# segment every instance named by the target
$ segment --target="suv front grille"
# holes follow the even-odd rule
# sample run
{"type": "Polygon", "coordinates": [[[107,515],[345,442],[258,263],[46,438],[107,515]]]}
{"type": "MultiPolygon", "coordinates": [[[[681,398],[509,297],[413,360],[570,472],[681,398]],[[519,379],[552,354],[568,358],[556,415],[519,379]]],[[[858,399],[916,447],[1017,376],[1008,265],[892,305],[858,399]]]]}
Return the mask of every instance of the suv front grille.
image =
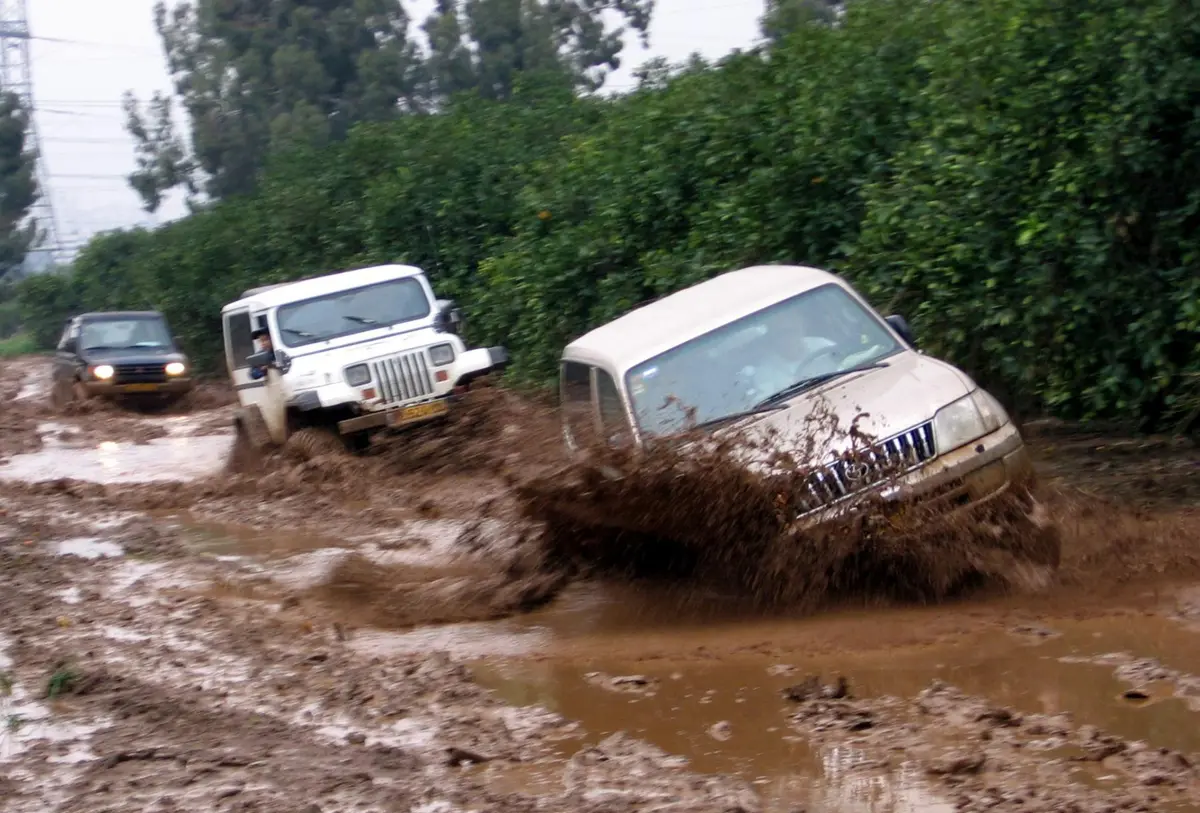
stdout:
{"type": "Polygon", "coordinates": [[[915,428],[878,443],[867,449],[847,454],[840,459],[813,472],[805,478],[799,498],[801,516],[860,493],[911,470],[935,457],[936,452],[932,422],[927,422],[915,428]]]}
{"type": "Polygon", "coordinates": [[[114,384],[159,383],[163,383],[168,379],[165,370],[165,364],[161,363],[154,364],[120,364],[114,365],[114,384]]]}
{"type": "Polygon", "coordinates": [[[435,391],[428,364],[423,349],[390,357],[371,364],[373,377],[378,387],[380,396],[385,404],[399,403],[431,395],[435,391]]]}

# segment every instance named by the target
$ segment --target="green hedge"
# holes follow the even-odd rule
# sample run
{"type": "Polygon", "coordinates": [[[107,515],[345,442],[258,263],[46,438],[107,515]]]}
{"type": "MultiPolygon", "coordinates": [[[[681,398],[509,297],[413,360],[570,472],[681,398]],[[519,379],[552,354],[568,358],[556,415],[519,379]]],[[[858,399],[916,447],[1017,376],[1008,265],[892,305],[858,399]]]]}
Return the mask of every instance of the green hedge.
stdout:
{"type": "Polygon", "coordinates": [[[519,379],[546,381],[565,341],[630,307],[740,264],[801,261],[846,273],[880,307],[908,314],[929,349],[962,365],[1020,406],[1070,417],[1138,418],[1153,427],[1188,411],[1200,370],[1200,107],[1200,10],[1189,0],[937,0],[855,0],[839,27],[804,29],[767,51],[735,55],[717,66],[700,66],[616,100],[578,99],[554,79],[529,78],[510,103],[458,100],[438,114],[357,129],[347,141],[321,153],[284,156],[269,170],[255,196],[227,201],[155,232],[133,231],[99,237],[82,252],[70,276],[25,283],[20,295],[26,323],[43,343],[71,308],[154,307],[164,310],[198,362],[219,365],[219,307],[248,286],[376,262],[405,260],[426,268],[438,290],[466,306],[472,340],[508,344],[519,379]]]}

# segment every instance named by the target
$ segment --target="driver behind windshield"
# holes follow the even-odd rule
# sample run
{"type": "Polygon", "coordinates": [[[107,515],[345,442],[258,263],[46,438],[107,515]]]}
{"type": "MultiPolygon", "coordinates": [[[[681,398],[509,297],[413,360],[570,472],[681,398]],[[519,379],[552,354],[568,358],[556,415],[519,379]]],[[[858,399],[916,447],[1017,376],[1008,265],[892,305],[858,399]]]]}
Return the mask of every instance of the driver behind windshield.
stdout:
{"type": "Polygon", "coordinates": [[[837,342],[826,337],[824,320],[815,314],[806,314],[802,322],[793,308],[780,308],[767,315],[763,322],[766,334],[757,342],[762,354],[740,370],[741,375],[747,383],[752,397],[765,398],[790,386],[801,380],[836,370],[838,366],[837,342]]]}

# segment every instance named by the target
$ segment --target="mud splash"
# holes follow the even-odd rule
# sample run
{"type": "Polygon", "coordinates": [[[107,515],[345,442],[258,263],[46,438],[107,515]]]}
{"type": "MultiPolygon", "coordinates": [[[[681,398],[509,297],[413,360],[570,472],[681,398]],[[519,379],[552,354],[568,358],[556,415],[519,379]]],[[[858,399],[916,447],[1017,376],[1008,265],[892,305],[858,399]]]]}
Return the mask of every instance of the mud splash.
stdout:
{"type": "MultiPolygon", "coordinates": [[[[811,429],[796,451],[794,438],[728,432],[718,436],[690,435],[633,452],[591,448],[572,464],[520,484],[515,488],[525,517],[543,523],[550,557],[583,574],[608,573],[628,578],[693,579],[699,583],[733,585],[761,605],[815,609],[831,599],[874,595],[937,602],[985,586],[1017,590],[1044,590],[1061,555],[1055,527],[1033,516],[1036,505],[1021,483],[970,515],[934,501],[891,505],[867,496],[848,498],[819,525],[800,521],[813,461],[841,435],[850,439],[850,448],[870,448],[871,439],[836,427],[811,429]]],[[[880,484],[886,486],[901,474],[884,472],[880,484]]]]}

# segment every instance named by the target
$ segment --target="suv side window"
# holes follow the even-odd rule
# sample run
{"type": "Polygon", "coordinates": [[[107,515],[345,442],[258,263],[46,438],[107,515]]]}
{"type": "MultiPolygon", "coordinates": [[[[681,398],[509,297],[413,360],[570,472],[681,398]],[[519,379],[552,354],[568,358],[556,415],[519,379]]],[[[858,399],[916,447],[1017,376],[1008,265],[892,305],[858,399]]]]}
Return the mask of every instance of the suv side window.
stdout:
{"type": "Polygon", "coordinates": [[[606,370],[595,368],[595,377],[600,419],[604,438],[607,443],[614,446],[623,446],[632,442],[632,434],[627,413],[618,388],[613,378],[606,370]]]}
{"type": "Polygon", "coordinates": [[[226,318],[227,344],[229,355],[228,362],[231,366],[231,370],[245,369],[249,366],[246,359],[254,353],[254,346],[251,334],[250,317],[248,311],[240,311],[229,314],[226,318]]]}
{"type": "Polygon", "coordinates": [[[560,395],[564,420],[573,445],[584,447],[594,443],[597,437],[595,412],[593,406],[591,386],[591,366],[569,361],[563,363],[561,369],[561,390],[560,395]]]}

